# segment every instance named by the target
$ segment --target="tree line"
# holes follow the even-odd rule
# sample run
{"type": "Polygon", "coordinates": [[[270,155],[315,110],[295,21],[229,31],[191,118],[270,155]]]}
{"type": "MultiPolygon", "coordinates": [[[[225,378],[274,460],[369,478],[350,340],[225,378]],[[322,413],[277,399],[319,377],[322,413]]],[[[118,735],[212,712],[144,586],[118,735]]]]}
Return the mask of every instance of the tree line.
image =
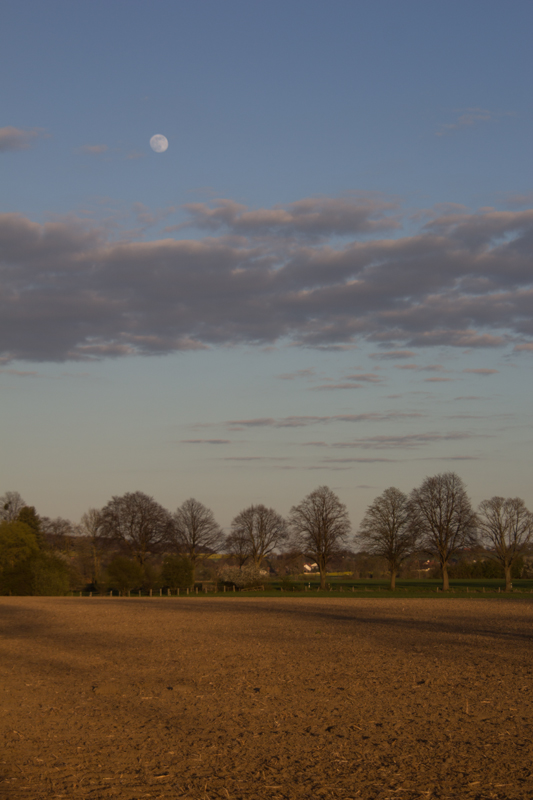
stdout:
{"type": "Polygon", "coordinates": [[[106,570],[117,584],[140,580],[150,574],[154,557],[162,558],[162,574],[168,585],[193,584],[199,563],[211,554],[226,553],[241,571],[248,564],[256,570],[275,552],[292,550],[317,564],[321,588],[325,589],[328,564],[351,542],[368,553],[386,560],[392,590],[403,563],[416,552],[425,552],[439,563],[443,590],[449,590],[449,562],[464,549],[485,546],[487,555],[502,567],[507,591],[512,588],[512,568],[526,551],[533,537],[533,516],[520,498],[491,497],[474,510],[462,480],[452,471],[427,478],[408,495],[391,486],[370,504],[354,537],[350,539],[351,525],[346,507],[328,486],[320,486],[291,508],[287,518],[262,504],[248,506],[236,515],[226,536],[209,508],[191,497],[172,513],[141,490],[114,497],[102,508],[86,511],[77,527],[65,519],[39,517],[33,507],[27,506],[17,492],[7,492],[0,499],[0,594],[58,593],[68,580],[65,564],[57,554],[57,544],[63,539],[74,536],[85,545],[85,556],[91,564],[91,584],[98,584],[102,554],[112,546],[120,549],[106,570]]]}

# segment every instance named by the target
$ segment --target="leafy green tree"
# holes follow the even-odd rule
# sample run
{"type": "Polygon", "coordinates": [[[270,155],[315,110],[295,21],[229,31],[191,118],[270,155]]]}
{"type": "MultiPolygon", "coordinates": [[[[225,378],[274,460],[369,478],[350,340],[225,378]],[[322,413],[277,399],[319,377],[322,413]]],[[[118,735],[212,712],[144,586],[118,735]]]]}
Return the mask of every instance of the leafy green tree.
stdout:
{"type": "Polygon", "coordinates": [[[70,570],[68,565],[59,555],[51,553],[41,553],[39,556],[31,560],[31,583],[33,595],[48,596],[62,596],[67,594],[70,589],[70,570]]]}
{"type": "Polygon", "coordinates": [[[1,522],[0,527],[0,593],[19,595],[65,595],[70,587],[70,571],[68,566],[58,555],[41,552],[34,530],[22,522],[1,522]]]}
{"type": "Polygon", "coordinates": [[[107,569],[108,584],[110,588],[116,588],[123,595],[135,588],[141,586],[143,581],[143,568],[137,561],[124,556],[116,556],[110,562],[107,569]]]}
{"type": "Polygon", "coordinates": [[[21,522],[6,522],[4,521],[0,523],[0,578],[7,571],[13,570],[33,556],[39,554],[39,548],[36,536],[30,527],[21,522]]]}
{"type": "Polygon", "coordinates": [[[190,558],[186,556],[174,555],[169,555],[164,558],[161,573],[162,583],[172,589],[181,589],[190,588],[194,582],[194,565],[190,558]]]}
{"type": "Polygon", "coordinates": [[[44,538],[42,532],[41,521],[36,512],[35,507],[31,506],[25,506],[20,509],[16,520],[26,525],[35,533],[40,548],[42,548],[44,544],[44,538]]]}

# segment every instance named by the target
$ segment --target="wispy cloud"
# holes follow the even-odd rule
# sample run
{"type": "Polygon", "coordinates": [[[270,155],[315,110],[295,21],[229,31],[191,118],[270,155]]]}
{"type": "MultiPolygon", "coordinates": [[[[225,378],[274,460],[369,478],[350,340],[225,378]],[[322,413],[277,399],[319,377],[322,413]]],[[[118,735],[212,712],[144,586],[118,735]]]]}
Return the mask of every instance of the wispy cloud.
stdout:
{"type": "Polygon", "coordinates": [[[429,432],[425,433],[408,434],[399,436],[389,435],[380,435],[362,438],[348,442],[343,442],[333,443],[330,447],[341,448],[382,449],[398,448],[401,449],[410,449],[430,445],[441,442],[465,440],[472,438],[472,434],[462,432],[438,433],[429,432]]]}
{"type": "Polygon", "coordinates": [[[497,374],[499,371],[495,369],[481,368],[469,368],[461,370],[464,373],[468,373],[486,376],[497,374]]]}
{"type": "Polygon", "coordinates": [[[108,145],[104,144],[99,144],[91,145],[87,144],[78,148],[77,152],[88,155],[96,156],[101,155],[106,153],[109,149],[108,145]]]}
{"type": "Polygon", "coordinates": [[[263,418],[236,420],[228,421],[227,425],[233,430],[239,430],[247,428],[263,428],[267,427],[276,428],[300,428],[318,424],[345,423],[363,423],[420,418],[426,415],[419,412],[390,412],[384,413],[370,412],[356,415],[312,416],[292,416],[281,418],[263,418]]]}
{"type": "Polygon", "coordinates": [[[311,368],[298,370],[290,373],[285,373],[277,376],[279,379],[284,380],[307,379],[313,378],[315,375],[315,370],[311,368]]]}
{"type": "Polygon", "coordinates": [[[0,152],[17,151],[30,149],[34,145],[36,140],[40,138],[45,138],[49,135],[39,128],[25,129],[10,126],[0,128],[0,152]]]}
{"type": "Polygon", "coordinates": [[[442,125],[436,132],[435,136],[444,136],[458,130],[497,120],[505,116],[511,116],[510,112],[496,112],[478,107],[470,107],[472,108],[458,109],[454,112],[458,115],[453,122],[442,125]]]}
{"type": "Polygon", "coordinates": [[[369,356],[376,359],[389,360],[397,360],[411,358],[417,354],[413,351],[409,350],[387,350],[389,351],[377,352],[373,353],[369,356]]]}
{"type": "Polygon", "coordinates": [[[232,444],[232,440],[226,439],[185,439],[180,441],[181,443],[188,444],[200,444],[217,445],[221,445],[232,444]]]}

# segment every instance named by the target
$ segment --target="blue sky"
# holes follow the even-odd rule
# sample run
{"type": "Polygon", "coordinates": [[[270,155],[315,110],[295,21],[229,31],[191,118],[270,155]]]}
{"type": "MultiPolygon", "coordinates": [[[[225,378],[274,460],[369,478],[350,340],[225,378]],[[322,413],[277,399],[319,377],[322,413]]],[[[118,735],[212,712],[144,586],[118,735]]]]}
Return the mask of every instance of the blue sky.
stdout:
{"type": "Polygon", "coordinates": [[[531,487],[533,232],[531,49],[533,10],[529,2],[421,2],[177,1],[6,2],[0,36],[0,149],[0,400],[2,412],[0,491],[16,490],[42,514],[73,518],[125,491],[144,490],[172,510],[192,495],[208,505],[224,526],[246,505],[260,501],[284,513],[318,485],[329,484],[347,505],[355,529],[367,505],[389,485],[408,491],[430,474],[452,470],[463,476],[475,504],[491,495],[522,496],[533,507],[531,487]],[[152,153],[148,140],[157,132],[169,138],[166,153],[152,153]]]}

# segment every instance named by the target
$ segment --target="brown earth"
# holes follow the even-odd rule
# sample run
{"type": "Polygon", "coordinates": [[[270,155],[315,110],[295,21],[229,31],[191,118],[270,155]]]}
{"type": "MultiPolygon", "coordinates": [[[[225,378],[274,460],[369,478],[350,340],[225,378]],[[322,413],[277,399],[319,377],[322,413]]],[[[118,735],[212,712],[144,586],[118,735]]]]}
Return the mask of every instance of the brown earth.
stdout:
{"type": "Polygon", "coordinates": [[[378,800],[426,798],[533,799],[532,692],[532,604],[507,600],[413,599],[153,598],[152,599],[0,598],[0,683],[2,715],[0,762],[0,796],[10,800],[52,798],[95,800],[158,798],[245,800],[309,797],[378,800]]]}

